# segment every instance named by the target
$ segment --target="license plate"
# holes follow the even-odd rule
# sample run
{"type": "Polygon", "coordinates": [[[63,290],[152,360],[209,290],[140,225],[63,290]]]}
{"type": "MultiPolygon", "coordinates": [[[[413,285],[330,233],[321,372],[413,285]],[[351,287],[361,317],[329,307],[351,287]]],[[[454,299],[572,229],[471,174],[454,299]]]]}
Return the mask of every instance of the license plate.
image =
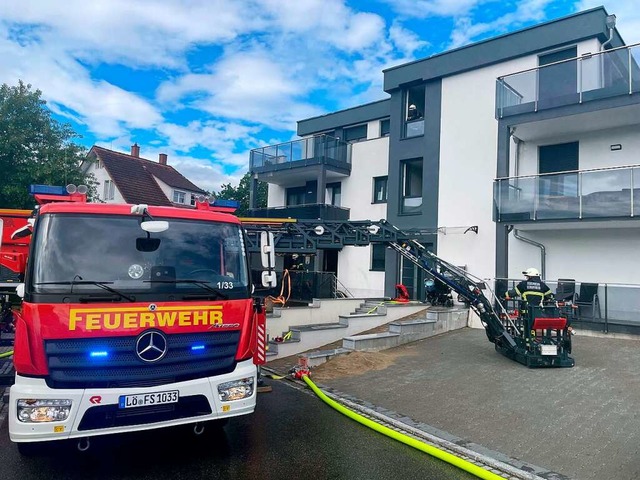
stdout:
{"type": "Polygon", "coordinates": [[[541,345],[541,354],[544,355],[557,355],[558,351],[556,345],[541,345]]]}
{"type": "Polygon", "coordinates": [[[179,391],[175,391],[155,392],[146,394],[128,395],[119,397],[119,408],[131,408],[174,403],[177,403],[179,398],[179,391]]]}

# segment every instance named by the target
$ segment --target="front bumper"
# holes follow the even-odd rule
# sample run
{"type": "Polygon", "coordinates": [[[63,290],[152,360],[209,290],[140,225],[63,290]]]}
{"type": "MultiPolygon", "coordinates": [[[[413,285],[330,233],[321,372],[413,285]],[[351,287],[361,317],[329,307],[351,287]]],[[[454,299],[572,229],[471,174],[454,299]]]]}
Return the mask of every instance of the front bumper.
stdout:
{"type": "Polygon", "coordinates": [[[251,359],[237,364],[233,372],[217,376],[145,388],[87,389],[52,389],[47,386],[44,379],[23,377],[16,374],[16,381],[10,390],[9,423],[9,432],[11,440],[15,442],[25,442],[58,440],[145,430],[219,419],[253,413],[256,404],[257,370],[251,359]],[[43,423],[24,423],[18,420],[17,411],[17,400],[26,398],[41,399],[69,399],[73,402],[68,420],[43,423]],[[123,395],[136,395],[170,391],[179,390],[180,403],[161,407],[142,407],[130,409],[118,409],[119,397],[123,395]],[[254,390],[251,396],[243,399],[225,402],[219,400],[217,385],[253,376],[254,382],[254,390]]]}

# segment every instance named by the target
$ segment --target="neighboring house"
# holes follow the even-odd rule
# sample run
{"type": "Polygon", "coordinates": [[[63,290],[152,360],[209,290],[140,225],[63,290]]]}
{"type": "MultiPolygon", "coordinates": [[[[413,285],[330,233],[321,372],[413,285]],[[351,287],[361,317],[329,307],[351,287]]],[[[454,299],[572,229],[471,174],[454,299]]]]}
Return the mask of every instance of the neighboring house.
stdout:
{"type": "Polygon", "coordinates": [[[135,143],[131,148],[131,153],[127,154],[96,146],[91,148],[83,165],[87,173],[92,173],[98,181],[97,191],[99,200],[108,203],[116,203],[145,204],[163,206],[179,206],[190,207],[195,205],[195,196],[207,193],[195,185],[167,163],[167,154],[160,154],[158,163],[140,157],[140,147],[135,143]]]}
{"type": "MultiPolygon", "coordinates": [[[[626,46],[615,28],[615,18],[600,7],[384,70],[384,89],[391,98],[298,122],[298,133],[303,139],[252,151],[250,168],[255,180],[269,182],[268,210],[253,209],[252,214],[279,217],[364,220],[385,218],[400,228],[441,232],[418,238],[445,259],[483,278],[519,278],[526,267],[543,268],[546,279],[573,278],[583,281],[637,283],[640,259],[636,252],[640,233],[640,165],[636,153],[640,147],[640,45],[626,46]],[[470,226],[478,226],[478,233],[460,234],[470,226]]],[[[336,253],[320,252],[314,257],[315,269],[336,272],[339,280],[355,295],[393,295],[395,282],[404,282],[413,298],[423,299],[423,273],[389,249],[352,247],[336,253]]]]}

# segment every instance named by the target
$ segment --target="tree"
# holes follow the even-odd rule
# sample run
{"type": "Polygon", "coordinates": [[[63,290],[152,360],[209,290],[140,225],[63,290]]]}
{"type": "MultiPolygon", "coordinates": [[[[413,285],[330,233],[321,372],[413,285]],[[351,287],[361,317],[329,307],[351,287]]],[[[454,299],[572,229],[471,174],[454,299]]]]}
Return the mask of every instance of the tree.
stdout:
{"type": "MultiPolygon", "coordinates": [[[[252,177],[250,172],[247,172],[241,179],[237,187],[233,187],[230,183],[222,185],[219,193],[214,193],[215,197],[220,199],[235,200],[240,201],[240,208],[234,213],[240,217],[244,217],[249,216],[249,207],[250,185],[252,181],[252,177]]],[[[263,208],[267,206],[267,183],[263,182],[258,182],[256,193],[257,197],[256,202],[257,208],[263,208]]]]}
{"type": "Polygon", "coordinates": [[[67,124],[63,124],[53,119],[40,90],[32,90],[31,85],[20,81],[17,86],[0,85],[0,170],[1,174],[0,187],[0,208],[18,208],[29,209],[33,207],[34,201],[28,193],[28,185],[33,184],[44,184],[51,185],[84,184],[90,187],[90,195],[95,192],[95,179],[82,173],[80,165],[85,158],[85,148],[72,142],[80,136],[67,124]]]}

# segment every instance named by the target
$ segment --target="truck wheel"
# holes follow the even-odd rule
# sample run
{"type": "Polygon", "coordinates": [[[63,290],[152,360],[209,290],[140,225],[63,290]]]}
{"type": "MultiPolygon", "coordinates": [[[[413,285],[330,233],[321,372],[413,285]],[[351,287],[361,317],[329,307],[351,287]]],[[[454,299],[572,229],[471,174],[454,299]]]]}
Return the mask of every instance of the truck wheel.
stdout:
{"type": "Polygon", "coordinates": [[[23,456],[29,457],[36,456],[42,452],[42,442],[21,442],[17,443],[17,447],[20,454],[23,456]]]}

